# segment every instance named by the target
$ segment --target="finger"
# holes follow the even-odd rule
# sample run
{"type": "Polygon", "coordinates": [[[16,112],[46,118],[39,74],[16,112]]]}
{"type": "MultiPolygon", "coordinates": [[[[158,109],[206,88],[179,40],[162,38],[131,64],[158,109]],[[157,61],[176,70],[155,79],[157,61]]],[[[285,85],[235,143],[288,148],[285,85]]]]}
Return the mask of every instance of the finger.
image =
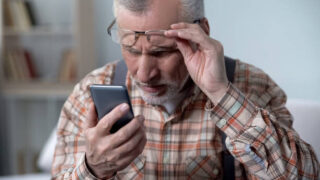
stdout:
{"type": "Polygon", "coordinates": [[[144,121],[144,117],[143,116],[139,116],[135,118],[129,123],[114,134],[113,137],[114,147],[117,147],[121,145],[126,142],[137,133],[140,128],[143,128],[144,121]]]}
{"type": "Polygon", "coordinates": [[[196,29],[179,29],[175,30],[169,30],[165,32],[165,34],[166,36],[171,38],[175,37],[179,37],[177,38],[188,40],[198,44],[203,44],[205,39],[204,37],[207,36],[207,35],[200,31],[196,29]]]}
{"type": "Polygon", "coordinates": [[[138,131],[127,141],[122,144],[118,147],[117,147],[115,152],[118,152],[120,156],[121,157],[128,154],[130,152],[137,148],[139,143],[141,140],[146,138],[146,135],[144,130],[141,126],[138,131]]]}
{"type": "Polygon", "coordinates": [[[119,169],[125,168],[125,167],[133,161],[137,157],[143,152],[145,145],[147,141],[145,138],[142,138],[138,144],[134,149],[133,151],[129,152],[129,153],[122,156],[124,158],[119,159],[117,162],[117,163],[119,167],[119,169]]]}
{"type": "Polygon", "coordinates": [[[192,28],[199,27],[199,25],[197,24],[193,24],[182,22],[180,23],[173,24],[169,27],[171,27],[171,29],[181,29],[192,28]]]}
{"type": "Polygon", "coordinates": [[[89,110],[87,111],[85,125],[86,129],[92,128],[96,126],[98,122],[96,112],[95,107],[92,101],[89,106],[89,110]]]}
{"type": "Polygon", "coordinates": [[[177,38],[176,40],[177,46],[178,48],[185,60],[190,58],[192,55],[193,57],[194,51],[189,41],[177,38]]]}
{"type": "Polygon", "coordinates": [[[109,113],[102,118],[99,122],[97,126],[97,129],[98,133],[103,134],[109,134],[109,132],[112,127],[115,123],[117,121],[127,113],[128,113],[129,109],[129,105],[125,103],[124,103],[117,106],[109,113]]]}

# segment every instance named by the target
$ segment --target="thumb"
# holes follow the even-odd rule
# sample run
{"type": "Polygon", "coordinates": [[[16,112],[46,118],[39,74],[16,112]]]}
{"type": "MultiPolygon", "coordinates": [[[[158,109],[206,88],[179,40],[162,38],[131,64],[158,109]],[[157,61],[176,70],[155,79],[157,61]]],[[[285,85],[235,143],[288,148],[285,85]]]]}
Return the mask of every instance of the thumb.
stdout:
{"type": "Polygon", "coordinates": [[[96,112],[95,107],[93,102],[91,102],[89,106],[89,110],[87,112],[86,116],[85,125],[87,129],[92,128],[96,126],[98,122],[96,112]]]}

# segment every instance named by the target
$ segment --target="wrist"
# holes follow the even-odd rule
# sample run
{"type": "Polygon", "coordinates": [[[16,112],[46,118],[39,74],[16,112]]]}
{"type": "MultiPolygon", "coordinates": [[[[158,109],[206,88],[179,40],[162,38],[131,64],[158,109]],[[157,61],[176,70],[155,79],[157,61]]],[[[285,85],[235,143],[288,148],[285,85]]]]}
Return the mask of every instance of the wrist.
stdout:
{"type": "Polygon", "coordinates": [[[117,172],[116,171],[112,171],[111,173],[111,171],[107,173],[101,174],[94,170],[96,169],[89,164],[91,163],[88,163],[86,155],[85,156],[85,164],[87,169],[91,174],[93,176],[98,179],[110,179],[114,177],[115,176],[117,172]]]}
{"type": "Polygon", "coordinates": [[[210,92],[206,93],[206,94],[211,101],[214,105],[218,104],[223,97],[225,95],[229,88],[230,84],[230,82],[225,83],[227,84],[223,84],[220,86],[218,91],[210,92]]]}

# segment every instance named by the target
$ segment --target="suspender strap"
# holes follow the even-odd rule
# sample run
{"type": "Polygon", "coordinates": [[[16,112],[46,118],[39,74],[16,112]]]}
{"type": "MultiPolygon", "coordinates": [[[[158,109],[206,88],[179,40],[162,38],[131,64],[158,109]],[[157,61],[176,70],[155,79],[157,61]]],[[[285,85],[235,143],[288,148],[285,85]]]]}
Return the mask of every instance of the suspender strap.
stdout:
{"type": "MultiPolygon", "coordinates": [[[[235,179],[235,175],[234,158],[229,152],[226,147],[225,143],[226,137],[226,135],[221,131],[223,147],[224,147],[223,156],[223,179],[226,180],[231,180],[235,179]]],[[[127,72],[127,67],[124,61],[122,60],[116,64],[115,70],[112,82],[111,84],[114,85],[125,85],[126,76],[127,72]]],[[[226,71],[228,79],[231,83],[234,81],[234,74],[236,63],[236,61],[228,57],[225,57],[225,63],[226,71]]]]}
{"type": "MultiPolygon", "coordinates": [[[[226,180],[234,180],[235,178],[235,171],[234,162],[234,158],[227,149],[225,143],[226,137],[225,133],[221,131],[222,140],[223,146],[223,150],[222,154],[223,160],[223,179],[226,180]]],[[[232,83],[234,80],[234,74],[236,63],[236,61],[228,57],[225,57],[225,64],[228,80],[232,83]]]]}
{"type": "Polygon", "coordinates": [[[121,85],[125,86],[126,77],[127,73],[127,67],[124,60],[121,60],[116,64],[114,73],[112,83],[111,81],[111,85],[121,85]]]}
{"type": "Polygon", "coordinates": [[[228,81],[229,80],[232,84],[234,80],[234,75],[236,63],[236,61],[230,58],[225,56],[225,64],[228,81]]]}

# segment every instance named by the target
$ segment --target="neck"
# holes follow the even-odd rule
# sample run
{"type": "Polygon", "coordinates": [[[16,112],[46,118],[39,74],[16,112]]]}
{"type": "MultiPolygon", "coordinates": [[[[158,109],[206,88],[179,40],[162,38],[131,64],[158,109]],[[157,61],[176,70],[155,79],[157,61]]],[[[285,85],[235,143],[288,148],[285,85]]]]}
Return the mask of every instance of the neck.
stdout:
{"type": "Polygon", "coordinates": [[[189,77],[182,88],[180,90],[178,94],[173,98],[169,100],[162,104],[162,105],[166,110],[169,114],[173,114],[176,110],[177,108],[187,96],[190,93],[193,86],[193,82],[191,78],[189,77]]]}

